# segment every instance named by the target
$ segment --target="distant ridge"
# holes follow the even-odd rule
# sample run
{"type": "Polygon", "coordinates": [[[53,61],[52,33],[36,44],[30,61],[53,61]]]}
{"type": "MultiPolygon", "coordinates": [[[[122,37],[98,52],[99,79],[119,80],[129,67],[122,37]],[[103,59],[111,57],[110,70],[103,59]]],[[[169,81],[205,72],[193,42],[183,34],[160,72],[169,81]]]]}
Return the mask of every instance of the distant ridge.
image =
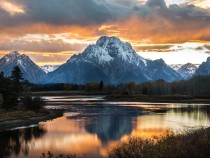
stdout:
{"type": "Polygon", "coordinates": [[[171,66],[174,70],[178,72],[184,79],[190,79],[195,73],[199,66],[194,64],[188,63],[187,64],[183,64],[182,66],[182,64],[172,65],[171,66]]]}

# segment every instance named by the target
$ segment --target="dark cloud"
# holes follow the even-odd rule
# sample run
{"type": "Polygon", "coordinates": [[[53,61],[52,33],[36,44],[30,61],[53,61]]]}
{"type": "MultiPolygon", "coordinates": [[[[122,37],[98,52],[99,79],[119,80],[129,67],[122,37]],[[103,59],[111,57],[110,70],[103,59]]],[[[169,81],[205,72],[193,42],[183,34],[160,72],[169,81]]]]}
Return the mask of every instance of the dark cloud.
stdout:
{"type": "Polygon", "coordinates": [[[210,45],[205,45],[204,47],[209,50],[210,50],[210,45]]]}
{"type": "Polygon", "coordinates": [[[54,52],[71,51],[81,51],[81,48],[83,48],[88,45],[84,44],[81,44],[77,43],[73,44],[67,43],[61,40],[50,40],[32,41],[32,42],[21,40],[14,40],[16,41],[4,42],[0,43],[0,50],[20,50],[36,52],[54,52]]]}
{"type": "Polygon", "coordinates": [[[159,7],[161,9],[167,8],[166,4],[164,0],[148,0],[146,3],[147,6],[152,7],[159,7]]]}
{"type": "Polygon", "coordinates": [[[128,8],[123,5],[116,5],[115,2],[112,6],[111,1],[101,0],[103,1],[91,0],[35,0],[32,1],[28,0],[15,0],[14,4],[22,6],[25,12],[24,14],[17,14],[12,16],[6,12],[2,13],[0,19],[1,22],[0,25],[8,25],[8,26],[25,24],[30,23],[46,23],[56,25],[81,25],[100,24],[105,22],[114,20],[119,17],[127,14],[128,8]]]}
{"type": "Polygon", "coordinates": [[[159,14],[164,15],[173,20],[181,18],[182,19],[186,19],[190,17],[194,18],[201,17],[210,19],[209,18],[210,15],[209,10],[202,9],[191,5],[186,5],[182,6],[174,5],[167,7],[164,0],[149,0],[143,5],[138,5],[137,0],[100,0],[102,1],[94,0],[32,0],[18,0],[14,1],[9,1],[17,5],[22,6],[25,11],[25,14],[19,14],[11,15],[7,12],[1,9],[0,10],[0,26],[5,26],[12,27],[18,25],[24,25],[34,23],[45,23],[55,25],[81,25],[83,26],[95,24],[102,24],[107,22],[111,22],[123,19],[133,15],[137,15],[141,17],[155,15],[159,14]]]}
{"type": "MultiPolygon", "coordinates": [[[[21,0],[9,1],[8,2],[21,6],[25,12],[12,15],[0,7],[0,34],[4,36],[23,36],[26,34],[48,34],[72,32],[81,35],[85,37],[107,35],[117,35],[125,39],[140,41],[143,39],[147,39],[153,43],[180,43],[192,40],[202,40],[209,41],[210,37],[210,10],[197,7],[193,5],[174,5],[166,6],[165,0],[148,0],[145,4],[139,3],[135,0],[57,0],[21,0]],[[114,25],[103,30],[99,29],[101,25],[114,25]]],[[[22,44],[17,42],[15,43],[9,43],[8,47],[10,46],[15,47],[15,44],[21,48],[25,48],[24,43],[22,44]]],[[[46,46],[51,46],[56,51],[53,44],[46,43],[46,46]]],[[[39,48],[44,50],[51,49],[40,46],[39,48]]],[[[33,43],[35,46],[40,45],[40,43],[33,43]]],[[[68,47],[65,45],[63,47],[65,51],[68,47]]],[[[59,49],[60,42],[58,41],[58,47],[59,49]]],[[[1,4],[4,1],[0,1],[1,4]]],[[[44,44],[47,41],[43,41],[44,44]]]]}
{"type": "Polygon", "coordinates": [[[196,50],[201,51],[203,51],[205,46],[203,47],[204,46],[200,46],[196,48],[196,50]]]}

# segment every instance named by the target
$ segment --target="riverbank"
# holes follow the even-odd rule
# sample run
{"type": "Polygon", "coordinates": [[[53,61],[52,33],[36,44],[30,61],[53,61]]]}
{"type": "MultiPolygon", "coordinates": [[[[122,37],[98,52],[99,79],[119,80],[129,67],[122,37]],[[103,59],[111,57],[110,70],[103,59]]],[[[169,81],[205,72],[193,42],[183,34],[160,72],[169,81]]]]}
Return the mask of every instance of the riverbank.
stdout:
{"type": "Polygon", "coordinates": [[[179,103],[198,104],[210,104],[210,97],[202,96],[189,96],[185,95],[157,96],[144,95],[136,93],[121,92],[117,92],[95,91],[90,92],[84,91],[46,91],[42,92],[32,92],[32,95],[37,96],[75,96],[79,95],[92,96],[104,96],[104,99],[108,101],[120,102],[123,101],[140,102],[144,102],[163,103],[179,103]]]}
{"type": "Polygon", "coordinates": [[[14,111],[1,111],[0,114],[0,131],[4,131],[10,129],[19,127],[23,126],[27,126],[35,124],[37,124],[40,122],[41,122],[54,119],[63,115],[63,111],[61,110],[55,109],[57,110],[42,110],[37,112],[33,111],[18,110],[14,111]]]}
{"type": "Polygon", "coordinates": [[[182,134],[169,133],[158,138],[154,140],[152,139],[142,139],[137,137],[131,138],[127,141],[125,141],[119,144],[113,149],[108,153],[108,158],[142,158],[149,158],[153,157],[158,158],[192,158],[206,158],[210,156],[210,152],[209,148],[210,142],[210,128],[206,128],[208,129],[201,129],[188,131],[188,132],[184,134],[180,133],[182,134]]]}
{"type": "Polygon", "coordinates": [[[200,97],[195,97],[182,95],[172,96],[153,96],[138,94],[129,94],[117,93],[113,93],[115,94],[106,95],[105,99],[109,101],[117,101],[115,102],[123,101],[140,102],[145,102],[162,103],[180,103],[197,104],[210,104],[210,98],[200,97]]]}

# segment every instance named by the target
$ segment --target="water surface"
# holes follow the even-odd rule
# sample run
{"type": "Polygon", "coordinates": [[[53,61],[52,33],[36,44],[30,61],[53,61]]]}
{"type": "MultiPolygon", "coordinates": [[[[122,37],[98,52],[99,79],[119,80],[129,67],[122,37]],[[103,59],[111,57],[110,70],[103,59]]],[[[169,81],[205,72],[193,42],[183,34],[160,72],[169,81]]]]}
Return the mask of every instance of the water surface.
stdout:
{"type": "Polygon", "coordinates": [[[64,116],[53,120],[52,121],[42,122],[37,125],[33,125],[29,127],[22,127],[3,132],[0,132],[0,157],[17,157],[22,158],[26,157],[33,158],[39,158],[42,152],[52,151],[55,153],[74,153],[91,158],[105,157],[107,152],[113,148],[119,142],[126,139],[131,136],[136,136],[144,138],[150,138],[164,133],[169,130],[183,132],[187,130],[192,129],[210,126],[210,105],[194,104],[165,104],[133,102],[107,102],[101,97],[88,96],[54,97],[49,96],[45,98],[48,100],[48,104],[47,108],[60,108],[65,109],[64,116]]]}

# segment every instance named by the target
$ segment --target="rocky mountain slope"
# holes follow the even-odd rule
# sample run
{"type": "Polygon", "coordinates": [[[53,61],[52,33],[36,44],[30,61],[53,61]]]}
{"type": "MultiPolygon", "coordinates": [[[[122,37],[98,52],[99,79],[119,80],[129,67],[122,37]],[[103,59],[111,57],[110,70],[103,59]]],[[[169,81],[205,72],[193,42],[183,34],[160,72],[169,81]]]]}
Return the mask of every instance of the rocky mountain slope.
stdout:
{"type": "Polygon", "coordinates": [[[210,75],[210,57],[206,59],[208,60],[207,61],[202,63],[196,71],[195,74],[195,76],[202,75],[210,75]]]}
{"type": "Polygon", "coordinates": [[[12,71],[15,66],[19,66],[20,69],[23,74],[24,79],[27,80],[32,83],[36,83],[40,81],[40,80],[46,73],[37,65],[26,55],[22,54],[24,55],[19,54],[17,51],[15,51],[6,55],[0,59],[0,72],[4,72],[5,77],[6,76],[10,76],[12,71]]]}

